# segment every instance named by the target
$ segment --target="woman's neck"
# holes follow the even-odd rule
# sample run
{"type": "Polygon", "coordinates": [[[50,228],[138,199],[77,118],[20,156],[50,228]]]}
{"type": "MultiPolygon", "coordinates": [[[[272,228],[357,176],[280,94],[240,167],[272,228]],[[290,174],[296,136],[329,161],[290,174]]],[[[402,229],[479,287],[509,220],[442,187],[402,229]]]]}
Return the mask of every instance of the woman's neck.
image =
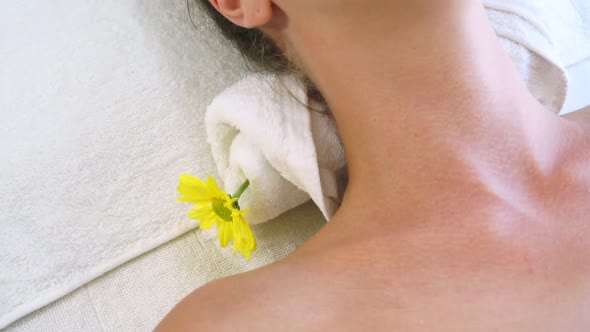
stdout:
{"type": "MultiPolygon", "coordinates": [[[[456,194],[467,187],[477,188],[495,195],[519,196],[514,190],[529,190],[541,177],[551,174],[557,165],[560,146],[561,119],[544,109],[529,93],[510,60],[502,49],[481,5],[474,1],[456,1],[454,7],[433,8],[417,5],[397,14],[392,7],[392,15],[385,21],[376,19],[353,23],[335,14],[311,15],[301,25],[289,24],[285,33],[300,62],[325,95],[338,124],[349,160],[350,184],[347,197],[362,200],[362,196],[397,197],[415,194],[416,201],[424,186],[440,185],[440,195],[456,194]]],[[[436,4],[440,1],[424,1],[417,2],[436,4]]],[[[432,198],[433,192],[423,192],[432,198]]]]}

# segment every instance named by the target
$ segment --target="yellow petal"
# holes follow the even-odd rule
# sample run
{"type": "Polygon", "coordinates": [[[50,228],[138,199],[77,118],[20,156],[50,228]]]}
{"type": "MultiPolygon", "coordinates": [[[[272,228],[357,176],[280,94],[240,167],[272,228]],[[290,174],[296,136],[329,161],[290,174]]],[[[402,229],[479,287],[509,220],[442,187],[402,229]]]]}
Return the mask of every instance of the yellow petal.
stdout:
{"type": "Polygon", "coordinates": [[[210,204],[206,204],[204,205],[196,205],[194,209],[190,210],[188,214],[191,219],[199,219],[197,220],[207,219],[212,215],[214,216],[215,214],[210,204]]]}
{"type": "Polygon", "coordinates": [[[210,205],[201,205],[196,207],[188,213],[189,218],[194,219],[200,220],[199,228],[203,229],[209,229],[214,226],[219,219],[212,209],[210,205]]]}
{"type": "Polygon", "coordinates": [[[218,223],[218,237],[220,242],[220,246],[223,248],[227,247],[227,246],[232,239],[233,237],[232,222],[222,221],[218,223]]]}
{"type": "Polygon", "coordinates": [[[243,256],[250,260],[251,257],[251,252],[256,250],[256,241],[251,229],[249,225],[245,219],[241,216],[236,215],[233,219],[234,247],[234,254],[236,250],[240,252],[243,256]]]}
{"type": "Polygon", "coordinates": [[[179,177],[179,185],[177,189],[181,196],[177,198],[179,201],[186,202],[190,202],[196,204],[203,204],[212,199],[212,195],[206,184],[200,179],[194,176],[186,174],[184,174],[179,177]]]}
{"type": "Polygon", "coordinates": [[[212,176],[208,176],[206,184],[207,187],[212,196],[213,196],[220,199],[227,200],[229,199],[229,195],[223,190],[218,186],[216,181],[212,176]]]}

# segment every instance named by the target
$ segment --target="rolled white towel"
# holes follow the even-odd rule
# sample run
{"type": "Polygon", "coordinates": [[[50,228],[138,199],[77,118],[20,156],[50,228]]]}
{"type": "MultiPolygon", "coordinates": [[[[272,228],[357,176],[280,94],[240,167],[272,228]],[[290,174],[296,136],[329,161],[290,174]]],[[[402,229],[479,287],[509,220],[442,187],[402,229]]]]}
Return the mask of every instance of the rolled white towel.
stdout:
{"type": "Polygon", "coordinates": [[[310,111],[307,106],[308,100],[304,87],[295,79],[290,77],[276,77],[269,75],[252,75],[238,82],[216,97],[207,109],[206,118],[207,135],[219,173],[228,192],[236,190],[246,178],[252,183],[240,199],[240,205],[249,210],[248,221],[253,224],[264,222],[312,199],[328,220],[339,206],[342,189],[341,175],[346,164],[344,153],[335,125],[329,116],[310,111]]]}

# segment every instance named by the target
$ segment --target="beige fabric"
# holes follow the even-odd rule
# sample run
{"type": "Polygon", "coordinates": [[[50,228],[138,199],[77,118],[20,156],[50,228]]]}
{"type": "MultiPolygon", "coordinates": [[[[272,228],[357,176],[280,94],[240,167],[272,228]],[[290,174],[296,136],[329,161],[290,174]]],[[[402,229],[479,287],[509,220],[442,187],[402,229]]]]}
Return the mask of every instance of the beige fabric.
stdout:
{"type": "Polygon", "coordinates": [[[261,246],[249,263],[238,255],[232,256],[229,249],[218,249],[214,231],[192,231],[137,258],[104,275],[51,304],[27,316],[7,327],[6,332],[57,331],[150,331],[177,302],[195,289],[209,281],[229,274],[233,274],[257,268],[284,257],[316,232],[325,224],[322,214],[311,202],[284,214],[265,224],[253,226],[261,246]]]}

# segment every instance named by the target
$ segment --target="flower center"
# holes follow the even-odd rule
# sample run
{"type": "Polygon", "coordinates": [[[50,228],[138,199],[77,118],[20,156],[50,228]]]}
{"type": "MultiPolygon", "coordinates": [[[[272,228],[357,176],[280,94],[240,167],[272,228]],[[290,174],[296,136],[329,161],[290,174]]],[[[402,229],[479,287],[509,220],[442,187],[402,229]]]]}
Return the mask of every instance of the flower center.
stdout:
{"type": "Polygon", "coordinates": [[[231,211],[227,208],[224,205],[224,201],[220,199],[213,199],[211,204],[212,206],[213,211],[222,219],[226,221],[230,222],[234,219],[232,219],[231,211]]]}

